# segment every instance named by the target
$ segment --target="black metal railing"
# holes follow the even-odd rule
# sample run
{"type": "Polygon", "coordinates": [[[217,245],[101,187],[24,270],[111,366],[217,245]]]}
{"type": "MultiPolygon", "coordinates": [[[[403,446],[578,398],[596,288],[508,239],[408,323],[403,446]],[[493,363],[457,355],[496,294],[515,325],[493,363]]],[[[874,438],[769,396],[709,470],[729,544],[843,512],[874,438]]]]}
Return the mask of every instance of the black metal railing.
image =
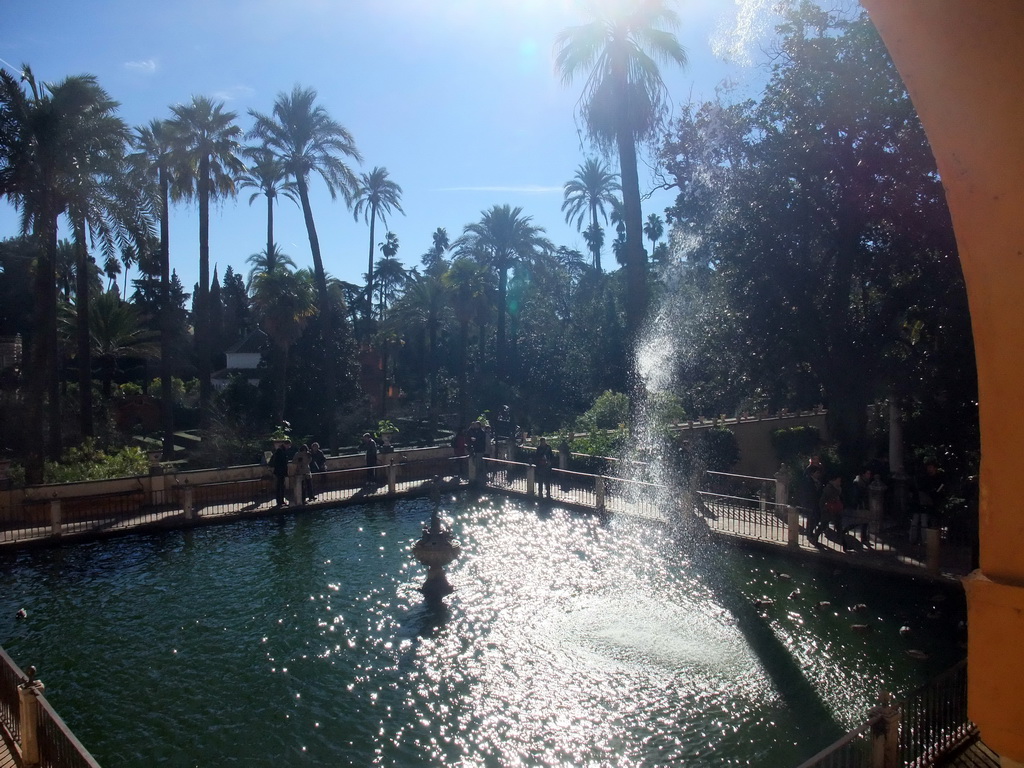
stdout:
{"type": "Polygon", "coordinates": [[[872,733],[880,721],[880,717],[874,717],[852,730],[839,740],[801,764],[797,768],[872,768],[872,733]]]}
{"type": "Polygon", "coordinates": [[[20,669],[4,650],[0,647],[0,724],[7,732],[15,743],[20,743],[21,739],[20,728],[20,710],[18,686],[26,677],[20,669]]]}
{"type": "Polygon", "coordinates": [[[967,661],[963,661],[910,694],[901,702],[900,751],[902,766],[913,767],[931,765],[940,757],[975,735],[978,729],[967,716],[967,661]]]}
{"type": "Polygon", "coordinates": [[[100,768],[98,763],[78,740],[44,697],[40,696],[38,702],[38,724],[37,729],[39,745],[40,768],[100,768]]]}
{"type": "Polygon", "coordinates": [[[0,724],[9,739],[22,753],[16,756],[16,765],[22,765],[29,751],[38,755],[38,768],[100,768],[99,764],[73,734],[39,690],[28,693],[29,705],[35,708],[36,727],[32,733],[22,730],[21,686],[29,679],[4,650],[0,647],[0,724]]]}

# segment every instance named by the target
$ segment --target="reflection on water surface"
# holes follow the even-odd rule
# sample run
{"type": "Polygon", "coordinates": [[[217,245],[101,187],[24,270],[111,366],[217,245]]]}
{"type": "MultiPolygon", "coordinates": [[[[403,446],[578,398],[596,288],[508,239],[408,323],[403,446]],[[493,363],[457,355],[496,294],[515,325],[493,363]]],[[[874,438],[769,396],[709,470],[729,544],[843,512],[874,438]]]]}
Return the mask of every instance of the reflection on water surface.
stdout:
{"type": "Polygon", "coordinates": [[[702,562],[694,562],[672,532],[622,517],[607,521],[496,498],[443,502],[464,553],[448,571],[456,591],[442,608],[428,609],[417,589],[425,573],[410,551],[430,513],[429,501],[409,500],[18,554],[0,567],[0,641],[20,665],[37,664],[51,702],[105,768],[154,766],[519,765],[795,765],[859,720],[879,689],[907,690],[959,658],[954,629],[963,609],[953,596],[941,603],[933,588],[799,568],[794,562],[728,549],[697,548],[702,562]],[[929,653],[927,663],[908,658],[911,646],[929,653]],[[851,623],[871,623],[871,634],[853,633],[851,623]],[[12,618],[20,606],[30,611],[26,622],[12,618]]]}

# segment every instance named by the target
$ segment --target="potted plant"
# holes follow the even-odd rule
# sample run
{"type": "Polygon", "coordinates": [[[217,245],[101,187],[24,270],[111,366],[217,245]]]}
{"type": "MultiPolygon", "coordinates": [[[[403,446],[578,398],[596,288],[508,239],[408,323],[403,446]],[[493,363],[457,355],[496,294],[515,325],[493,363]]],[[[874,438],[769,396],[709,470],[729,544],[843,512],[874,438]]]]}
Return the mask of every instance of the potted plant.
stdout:
{"type": "Polygon", "coordinates": [[[387,419],[383,419],[378,422],[376,433],[381,441],[380,453],[389,453],[395,451],[391,443],[392,436],[400,431],[394,423],[387,419]]]}

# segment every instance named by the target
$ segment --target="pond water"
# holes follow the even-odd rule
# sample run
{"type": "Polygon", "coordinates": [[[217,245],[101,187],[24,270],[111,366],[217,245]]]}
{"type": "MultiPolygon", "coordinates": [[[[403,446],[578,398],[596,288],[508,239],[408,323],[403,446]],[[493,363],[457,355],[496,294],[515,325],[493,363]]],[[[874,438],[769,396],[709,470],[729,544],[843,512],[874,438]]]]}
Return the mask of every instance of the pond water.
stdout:
{"type": "Polygon", "coordinates": [[[428,500],[406,500],[9,554],[0,561],[0,642],[21,666],[37,665],[49,700],[104,768],[167,766],[580,766],[794,766],[860,721],[880,690],[908,691],[961,658],[962,600],[929,584],[803,565],[788,559],[722,546],[686,546],[686,535],[622,516],[607,520],[496,497],[446,499],[441,504],[463,546],[463,556],[448,569],[455,591],[441,608],[429,608],[417,589],[426,574],[410,551],[431,513],[428,500]],[[925,661],[908,656],[909,648],[927,653],[925,661]]]}

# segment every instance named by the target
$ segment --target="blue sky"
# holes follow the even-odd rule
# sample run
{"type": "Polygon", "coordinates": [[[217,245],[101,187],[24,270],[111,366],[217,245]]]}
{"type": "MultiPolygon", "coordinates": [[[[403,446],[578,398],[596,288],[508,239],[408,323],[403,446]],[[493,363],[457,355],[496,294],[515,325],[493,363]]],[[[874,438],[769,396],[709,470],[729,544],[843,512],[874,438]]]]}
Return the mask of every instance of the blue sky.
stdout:
{"type": "MultiPolygon", "coordinates": [[[[3,0],[0,58],[9,69],[28,63],[39,80],[55,81],[72,74],[91,73],[121,105],[121,116],[132,126],[169,116],[169,107],[200,94],[223,100],[245,131],[251,126],[248,109],[270,112],[276,95],[298,84],[318,90],[320,103],[351,132],[364,159],[357,173],[383,165],[402,188],[405,213],[388,218],[388,228],[400,237],[399,259],[416,266],[436,227],[445,227],[453,240],[484,210],[497,203],[521,206],[556,244],[586,250],[583,239],[561,214],[562,186],[591,151],[573,115],[583,82],[564,86],[554,72],[552,46],[559,30],[586,20],[579,0],[177,0],[162,2],[122,0],[3,0]]],[[[759,11],[765,0],[681,0],[675,5],[684,23],[676,33],[689,54],[689,68],[664,72],[675,106],[713,96],[716,85],[727,79],[743,84],[757,71],[736,62],[759,45],[770,19],[759,11]],[[725,55],[723,46],[738,40],[741,47],[725,55]]],[[[315,181],[312,203],[327,272],[344,280],[363,283],[369,240],[368,227],[315,181]]],[[[246,275],[246,257],[265,248],[265,208],[243,196],[216,204],[211,223],[211,258],[221,275],[229,264],[246,275]]],[[[171,261],[190,292],[198,271],[198,223],[192,206],[176,205],[171,222],[171,261]]],[[[286,199],[275,214],[278,245],[301,267],[312,264],[300,210],[286,199]]],[[[0,204],[0,238],[17,235],[18,218],[6,204],[0,204]]],[[[673,195],[659,192],[646,203],[644,213],[663,213],[673,195]]],[[[652,175],[641,165],[641,189],[653,187],[652,175]]],[[[376,241],[382,241],[386,230],[378,223],[376,241]]]]}

